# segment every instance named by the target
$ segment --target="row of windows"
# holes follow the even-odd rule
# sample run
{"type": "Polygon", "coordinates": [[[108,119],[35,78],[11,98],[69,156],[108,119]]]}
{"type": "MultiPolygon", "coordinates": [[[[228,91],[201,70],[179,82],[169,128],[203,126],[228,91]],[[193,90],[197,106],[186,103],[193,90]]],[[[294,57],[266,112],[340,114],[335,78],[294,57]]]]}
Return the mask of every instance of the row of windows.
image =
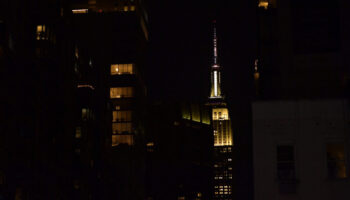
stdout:
{"type": "Polygon", "coordinates": [[[117,145],[121,144],[133,145],[133,135],[112,135],[112,146],[119,146],[117,145]]]}
{"type": "Polygon", "coordinates": [[[134,65],[132,64],[112,64],[111,67],[111,75],[115,75],[128,74],[132,74],[136,73],[134,71],[134,65]]]}
{"type": "Polygon", "coordinates": [[[132,87],[112,87],[114,88],[110,88],[110,98],[129,98],[134,96],[134,88],[132,87]]]}
{"type": "Polygon", "coordinates": [[[215,180],[228,179],[232,179],[232,176],[215,176],[214,178],[215,180]]]}
{"type": "MultiPolygon", "coordinates": [[[[214,168],[220,168],[225,167],[225,165],[215,164],[214,163],[214,168]]],[[[232,167],[228,167],[228,170],[232,170],[232,167]]]]}
{"type": "Polygon", "coordinates": [[[216,185],[214,186],[215,190],[217,188],[231,188],[231,186],[229,185],[216,185]]]}
{"type": "Polygon", "coordinates": [[[212,119],[215,120],[229,120],[228,109],[226,108],[213,108],[212,113],[212,119]]]}
{"type": "Polygon", "coordinates": [[[231,191],[227,191],[229,192],[215,192],[215,195],[220,195],[218,194],[222,195],[224,194],[227,195],[232,194],[231,191]]]}
{"type": "MultiPolygon", "coordinates": [[[[331,143],[326,146],[327,170],[327,176],[332,179],[337,178],[341,179],[347,177],[345,154],[344,144],[340,143],[331,143]]],[[[295,151],[293,145],[278,145],[277,148],[277,176],[279,180],[296,180],[295,159],[294,153],[295,151]]]]}
{"type": "Polygon", "coordinates": [[[120,123],[112,123],[112,133],[115,134],[128,133],[132,133],[132,123],[130,122],[124,122],[120,123]]]}
{"type": "Polygon", "coordinates": [[[124,111],[115,111],[111,112],[113,113],[113,122],[125,122],[132,121],[132,111],[128,110],[124,111]]]}

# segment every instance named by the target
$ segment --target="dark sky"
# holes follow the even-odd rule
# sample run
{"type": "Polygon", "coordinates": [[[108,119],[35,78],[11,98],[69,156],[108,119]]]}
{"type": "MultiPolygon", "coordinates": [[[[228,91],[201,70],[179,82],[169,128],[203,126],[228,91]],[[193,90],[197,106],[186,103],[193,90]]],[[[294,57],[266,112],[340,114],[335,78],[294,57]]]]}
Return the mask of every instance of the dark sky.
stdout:
{"type": "Polygon", "coordinates": [[[224,72],[223,79],[226,96],[235,96],[238,92],[249,89],[248,76],[249,75],[248,68],[253,66],[255,55],[256,22],[255,11],[255,1],[243,0],[238,0],[233,2],[221,0],[203,1],[183,1],[154,1],[149,5],[150,37],[148,64],[148,83],[149,95],[156,98],[160,97],[186,99],[202,99],[207,97],[209,93],[209,87],[210,77],[209,72],[212,61],[212,20],[216,19],[217,25],[219,61],[224,72]],[[242,88],[237,90],[238,83],[242,88]]]}

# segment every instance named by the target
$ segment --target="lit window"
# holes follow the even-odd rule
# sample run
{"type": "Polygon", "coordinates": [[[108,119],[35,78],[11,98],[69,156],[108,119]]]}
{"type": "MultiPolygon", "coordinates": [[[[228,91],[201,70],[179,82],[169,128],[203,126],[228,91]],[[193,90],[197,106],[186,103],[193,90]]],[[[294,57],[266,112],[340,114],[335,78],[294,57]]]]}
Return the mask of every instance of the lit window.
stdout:
{"type": "Polygon", "coordinates": [[[130,11],[135,11],[135,6],[133,5],[131,6],[130,7],[130,11]]]}
{"type": "Polygon", "coordinates": [[[212,111],[212,116],[213,120],[229,120],[228,109],[226,108],[214,108],[212,111]]]}
{"type": "Polygon", "coordinates": [[[88,109],[84,108],[82,108],[82,119],[85,120],[88,118],[88,109]]]}
{"type": "Polygon", "coordinates": [[[295,170],[294,151],[294,146],[292,145],[280,145],[278,146],[277,147],[277,176],[279,180],[295,180],[295,170]]]}
{"type": "Polygon", "coordinates": [[[75,138],[81,138],[81,127],[76,127],[75,138]]]}
{"type": "Polygon", "coordinates": [[[113,111],[113,122],[129,121],[132,121],[132,111],[113,111]]]}
{"type": "Polygon", "coordinates": [[[110,88],[110,98],[124,98],[133,97],[133,87],[119,87],[115,88],[110,88]]]}
{"type": "Polygon", "coordinates": [[[113,134],[127,133],[131,133],[132,131],[132,123],[128,122],[123,122],[125,123],[112,123],[112,130],[113,134]]]}
{"type": "Polygon", "coordinates": [[[346,170],[345,156],[344,145],[339,143],[333,143],[331,144],[327,144],[327,159],[328,177],[331,178],[345,178],[347,177],[346,170]]]}
{"type": "Polygon", "coordinates": [[[147,142],[147,146],[154,146],[154,143],[153,142],[149,142],[148,144],[147,142]]]}
{"type": "Polygon", "coordinates": [[[46,40],[48,39],[46,27],[45,25],[37,25],[36,34],[36,39],[39,40],[46,40]]]}
{"type": "Polygon", "coordinates": [[[132,64],[112,64],[111,67],[111,75],[115,75],[128,74],[134,74],[134,65],[132,64]]]}
{"type": "Polygon", "coordinates": [[[82,108],[82,114],[81,112],[82,120],[85,121],[89,119],[92,119],[93,118],[93,114],[91,109],[86,108],[82,108]]]}
{"type": "Polygon", "coordinates": [[[268,9],[269,3],[267,0],[260,0],[258,6],[259,7],[261,8],[262,6],[265,10],[268,9]]]}
{"type": "Polygon", "coordinates": [[[118,146],[120,144],[124,144],[133,145],[133,135],[112,135],[112,146],[118,146]]]}
{"type": "Polygon", "coordinates": [[[154,150],[154,143],[153,142],[149,142],[146,144],[147,148],[148,153],[149,152],[153,152],[154,150]]]}
{"type": "Polygon", "coordinates": [[[74,14],[81,14],[88,13],[88,9],[73,9],[72,12],[74,14]]]}

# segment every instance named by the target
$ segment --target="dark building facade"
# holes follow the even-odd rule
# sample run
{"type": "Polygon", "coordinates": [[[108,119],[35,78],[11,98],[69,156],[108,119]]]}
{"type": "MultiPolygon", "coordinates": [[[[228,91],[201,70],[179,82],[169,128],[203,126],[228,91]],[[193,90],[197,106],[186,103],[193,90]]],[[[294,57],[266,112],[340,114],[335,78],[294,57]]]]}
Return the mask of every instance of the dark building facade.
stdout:
{"type": "Polygon", "coordinates": [[[210,109],[206,106],[202,104],[190,102],[160,102],[151,104],[148,118],[146,143],[147,151],[146,157],[147,159],[147,177],[146,182],[147,188],[147,192],[149,199],[176,199],[180,200],[187,199],[212,199],[213,184],[212,179],[212,143],[213,141],[210,115],[210,109]]]}
{"type": "Polygon", "coordinates": [[[138,146],[142,144],[142,136],[144,132],[142,126],[142,103],[145,96],[145,86],[143,82],[143,58],[148,38],[147,15],[143,1],[40,1],[5,1],[0,13],[0,54],[2,85],[5,94],[1,104],[4,111],[1,115],[1,138],[0,197],[7,199],[100,199],[113,196],[117,199],[143,199],[144,162],[138,146]]]}
{"type": "MultiPolygon", "coordinates": [[[[147,21],[147,14],[142,1],[89,1],[81,2],[77,1],[69,5],[72,12],[71,29],[73,33],[75,63],[74,68],[76,79],[77,92],[85,94],[84,98],[77,101],[78,113],[82,113],[78,117],[76,131],[80,128],[79,123],[85,116],[92,121],[86,124],[91,128],[81,132],[82,137],[87,134],[88,140],[83,142],[85,149],[81,149],[81,156],[84,160],[79,164],[87,164],[86,167],[94,170],[86,171],[86,175],[95,177],[86,182],[86,180],[76,180],[93,187],[97,180],[96,198],[102,198],[113,197],[117,199],[142,199],[144,195],[144,172],[145,164],[143,154],[144,147],[143,138],[145,134],[143,120],[144,104],[146,92],[143,77],[145,68],[144,57],[148,38],[147,21]],[[93,102],[85,107],[83,106],[89,95],[93,102]]],[[[81,188],[81,196],[86,194],[81,188]]]]}
{"type": "Polygon", "coordinates": [[[348,16],[349,2],[340,0],[336,1],[268,1],[261,0],[258,5],[259,43],[258,59],[256,61],[254,78],[256,86],[256,100],[252,103],[253,129],[253,143],[254,185],[255,199],[306,199],[310,198],[325,199],[348,199],[349,195],[346,189],[349,185],[349,167],[347,163],[349,157],[348,116],[349,108],[348,104],[349,66],[346,61],[350,52],[349,45],[349,27],[348,16]]]}

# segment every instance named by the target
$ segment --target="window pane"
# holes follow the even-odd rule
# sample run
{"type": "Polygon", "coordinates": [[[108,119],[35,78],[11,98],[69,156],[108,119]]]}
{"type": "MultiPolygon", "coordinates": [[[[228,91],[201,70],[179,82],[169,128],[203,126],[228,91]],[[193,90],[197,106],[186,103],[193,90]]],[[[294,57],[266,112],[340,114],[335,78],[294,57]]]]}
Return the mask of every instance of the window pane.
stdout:
{"type": "Polygon", "coordinates": [[[124,144],[133,145],[133,135],[112,135],[112,146],[116,146],[120,144],[124,144]]]}
{"type": "Polygon", "coordinates": [[[113,134],[127,133],[131,133],[132,131],[132,126],[131,122],[124,122],[122,123],[112,123],[112,130],[113,134]]]}
{"type": "Polygon", "coordinates": [[[345,157],[344,145],[339,143],[338,144],[334,143],[332,144],[327,144],[327,159],[328,177],[331,178],[346,178],[347,176],[346,172],[345,157]]]}
{"type": "Polygon", "coordinates": [[[277,146],[277,176],[279,180],[293,180],[296,178],[295,171],[294,151],[294,146],[290,145],[281,145],[277,146]]]}
{"type": "Polygon", "coordinates": [[[115,75],[128,74],[133,74],[133,66],[135,65],[131,64],[112,64],[111,67],[111,75],[115,75]]]}
{"type": "Polygon", "coordinates": [[[113,111],[113,122],[126,121],[132,121],[132,111],[113,111]]]}
{"type": "Polygon", "coordinates": [[[76,131],[75,138],[81,138],[81,127],[76,127],[76,131]]]}
{"type": "Polygon", "coordinates": [[[213,120],[229,120],[228,109],[226,108],[215,108],[212,110],[212,114],[213,120]]]}
{"type": "Polygon", "coordinates": [[[47,40],[48,38],[46,35],[46,29],[45,25],[37,25],[36,32],[36,39],[39,40],[47,40]]]}
{"type": "Polygon", "coordinates": [[[124,98],[133,97],[133,87],[120,87],[116,88],[110,88],[110,98],[124,98]]]}

